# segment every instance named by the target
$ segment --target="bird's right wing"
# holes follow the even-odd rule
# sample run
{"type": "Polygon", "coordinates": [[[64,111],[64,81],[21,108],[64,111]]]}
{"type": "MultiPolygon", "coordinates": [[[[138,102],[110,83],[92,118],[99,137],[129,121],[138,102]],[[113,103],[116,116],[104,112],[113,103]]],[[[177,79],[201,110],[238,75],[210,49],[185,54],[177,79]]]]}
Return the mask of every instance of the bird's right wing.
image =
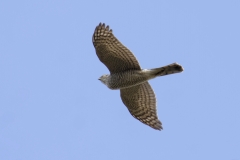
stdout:
{"type": "Polygon", "coordinates": [[[139,120],[143,123],[157,130],[162,130],[162,123],[158,120],[156,106],[156,100],[154,92],[148,82],[144,83],[136,86],[123,89],[120,90],[121,98],[123,102],[127,107],[132,116],[139,120]]]}
{"type": "Polygon", "coordinates": [[[125,47],[121,42],[119,42],[117,38],[113,35],[112,30],[109,30],[109,26],[105,26],[104,22],[103,24],[100,23],[96,28],[92,38],[93,44],[95,48],[98,57],[102,63],[104,63],[111,73],[115,73],[130,70],[139,70],[141,69],[139,64],[137,60],[130,50],[125,47]]]}

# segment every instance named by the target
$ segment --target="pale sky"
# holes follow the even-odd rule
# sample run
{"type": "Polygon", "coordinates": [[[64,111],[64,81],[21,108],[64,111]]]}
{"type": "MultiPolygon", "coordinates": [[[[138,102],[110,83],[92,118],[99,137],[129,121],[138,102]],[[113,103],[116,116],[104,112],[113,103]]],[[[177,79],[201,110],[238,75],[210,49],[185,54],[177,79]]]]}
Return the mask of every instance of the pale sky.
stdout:
{"type": "Polygon", "coordinates": [[[131,159],[148,160],[240,160],[240,76],[239,72],[240,48],[240,0],[208,0],[194,1],[188,0],[156,1],[112,1],[108,0],[98,1],[88,0],[52,1],[42,0],[26,1],[9,0],[0,2],[0,160],[126,160],[131,159]],[[97,79],[102,75],[110,73],[97,57],[92,42],[92,35],[95,28],[100,22],[104,22],[112,29],[115,36],[135,54],[142,68],[147,69],[159,67],[176,62],[184,67],[183,73],[160,77],[150,81],[157,98],[157,110],[159,118],[163,124],[163,131],[157,131],[143,124],[131,116],[127,109],[121,101],[119,91],[110,90],[97,79]]]}

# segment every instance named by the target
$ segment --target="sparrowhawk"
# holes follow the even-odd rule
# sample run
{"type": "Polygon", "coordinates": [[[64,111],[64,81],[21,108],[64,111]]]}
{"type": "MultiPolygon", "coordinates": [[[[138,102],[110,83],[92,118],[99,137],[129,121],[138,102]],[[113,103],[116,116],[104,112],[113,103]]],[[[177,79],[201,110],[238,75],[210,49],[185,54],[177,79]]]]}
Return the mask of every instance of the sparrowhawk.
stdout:
{"type": "Polygon", "coordinates": [[[131,51],[124,46],[113,34],[111,29],[103,23],[104,24],[100,23],[96,28],[93,35],[92,40],[94,46],[98,57],[101,62],[107,67],[111,74],[107,74],[100,77],[99,80],[106,85],[109,89],[120,89],[120,95],[123,102],[128,109],[131,115],[143,123],[155,129],[159,130],[163,129],[162,124],[158,119],[156,108],[156,100],[155,95],[153,90],[148,82],[148,80],[155,78],[155,77],[182,72],[183,70],[182,66],[176,63],[171,64],[163,67],[151,69],[141,69],[141,68],[137,60],[131,51]]]}

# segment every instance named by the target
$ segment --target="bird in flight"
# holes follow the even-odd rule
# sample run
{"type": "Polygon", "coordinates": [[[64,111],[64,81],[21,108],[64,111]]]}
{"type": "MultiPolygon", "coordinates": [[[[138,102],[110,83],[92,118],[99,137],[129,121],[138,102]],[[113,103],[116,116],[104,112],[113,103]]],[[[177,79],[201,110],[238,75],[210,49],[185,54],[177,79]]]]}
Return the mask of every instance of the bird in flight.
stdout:
{"type": "Polygon", "coordinates": [[[96,28],[93,34],[92,41],[96,51],[96,53],[100,61],[107,67],[111,74],[106,74],[101,76],[99,80],[103,83],[109,88],[115,90],[120,89],[120,94],[122,101],[129,111],[131,115],[143,123],[157,130],[162,130],[162,123],[158,120],[156,102],[156,98],[153,90],[148,81],[149,80],[160,76],[164,76],[170,74],[179,73],[183,71],[183,67],[179,64],[175,63],[165,66],[157,68],[149,69],[141,69],[141,68],[137,60],[131,51],[127,48],[114,36],[112,31],[109,27],[104,24],[100,23],[96,28]]]}

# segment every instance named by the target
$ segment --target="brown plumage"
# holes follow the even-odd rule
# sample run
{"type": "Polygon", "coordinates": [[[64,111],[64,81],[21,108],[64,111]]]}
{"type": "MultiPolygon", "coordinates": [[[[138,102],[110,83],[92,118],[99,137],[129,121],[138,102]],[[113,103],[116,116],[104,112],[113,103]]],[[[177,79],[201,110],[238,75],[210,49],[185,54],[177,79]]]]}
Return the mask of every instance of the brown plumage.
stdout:
{"type": "Polygon", "coordinates": [[[156,100],[154,92],[147,81],[156,77],[176,73],[182,72],[183,70],[182,66],[176,63],[171,64],[163,67],[146,70],[142,70],[137,60],[130,50],[128,49],[113,35],[112,30],[109,30],[109,26],[100,23],[96,28],[92,39],[97,55],[100,60],[110,71],[110,75],[105,75],[101,76],[99,80],[109,87],[111,89],[120,89],[121,99],[132,115],[143,123],[155,129],[160,130],[162,129],[162,123],[158,120],[156,108],[156,100]]]}

